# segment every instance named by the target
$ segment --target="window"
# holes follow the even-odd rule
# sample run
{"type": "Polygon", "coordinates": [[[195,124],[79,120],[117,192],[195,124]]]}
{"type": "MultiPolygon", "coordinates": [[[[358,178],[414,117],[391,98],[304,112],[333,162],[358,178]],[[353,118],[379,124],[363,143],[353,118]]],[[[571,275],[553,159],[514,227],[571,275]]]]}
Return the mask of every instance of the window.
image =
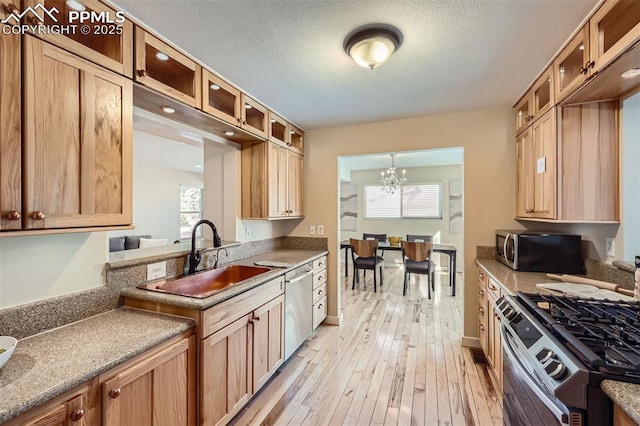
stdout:
{"type": "MultiPolygon", "coordinates": [[[[180,239],[190,239],[193,226],[203,217],[202,210],[202,196],[203,188],[201,187],[186,185],[180,185],[180,239]]],[[[202,236],[202,227],[199,227],[196,236],[201,239],[202,236]]]]}
{"type": "Polygon", "coordinates": [[[404,185],[402,189],[392,194],[382,189],[377,185],[365,185],[365,218],[374,219],[425,218],[432,218],[441,219],[442,182],[431,183],[408,185],[404,185]]]}

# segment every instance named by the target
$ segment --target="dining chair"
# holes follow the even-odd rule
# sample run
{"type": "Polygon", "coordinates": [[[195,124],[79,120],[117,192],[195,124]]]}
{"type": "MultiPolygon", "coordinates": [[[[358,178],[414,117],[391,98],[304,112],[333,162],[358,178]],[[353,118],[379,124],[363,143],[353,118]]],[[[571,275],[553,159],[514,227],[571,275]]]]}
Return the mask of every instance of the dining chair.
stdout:
{"type": "Polygon", "coordinates": [[[401,245],[404,269],[403,295],[406,295],[409,274],[427,275],[428,298],[430,299],[432,288],[434,291],[434,265],[430,258],[430,254],[432,247],[432,242],[401,241],[401,245]]]}
{"type": "Polygon", "coordinates": [[[432,243],[433,236],[431,235],[415,235],[407,234],[407,236],[406,241],[413,242],[425,242],[432,243]]]}
{"type": "MultiPolygon", "coordinates": [[[[381,234],[363,233],[363,240],[369,240],[374,239],[378,241],[378,242],[387,243],[387,234],[381,234]]],[[[382,252],[382,257],[384,257],[384,255],[385,249],[381,247],[378,249],[382,252]]]]}
{"type": "Polygon", "coordinates": [[[384,261],[382,257],[377,255],[378,240],[361,240],[350,238],[350,243],[352,250],[352,260],[354,269],[352,283],[352,289],[355,289],[356,280],[359,281],[358,272],[361,269],[365,271],[368,270],[373,270],[374,276],[374,292],[377,292],[377,287],[376,268],[379,267],[380,279],[380,285],[383,286],[383,273],[384,261]]]}

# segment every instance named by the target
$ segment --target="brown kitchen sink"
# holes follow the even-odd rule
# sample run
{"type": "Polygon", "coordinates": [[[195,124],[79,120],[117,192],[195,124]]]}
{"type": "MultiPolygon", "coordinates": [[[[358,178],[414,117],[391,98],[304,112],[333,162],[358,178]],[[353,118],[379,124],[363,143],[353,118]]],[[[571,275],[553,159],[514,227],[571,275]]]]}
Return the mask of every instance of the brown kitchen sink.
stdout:
{"type": "Polygon", "coordinates": [[[231,265],[175,279],[145,284],[137,287],[144,289],[178,295],[200,298],[204,298],[229,288],[259,275],[270,271],[271,269],[263,267],[238,265],[231,265]]]}

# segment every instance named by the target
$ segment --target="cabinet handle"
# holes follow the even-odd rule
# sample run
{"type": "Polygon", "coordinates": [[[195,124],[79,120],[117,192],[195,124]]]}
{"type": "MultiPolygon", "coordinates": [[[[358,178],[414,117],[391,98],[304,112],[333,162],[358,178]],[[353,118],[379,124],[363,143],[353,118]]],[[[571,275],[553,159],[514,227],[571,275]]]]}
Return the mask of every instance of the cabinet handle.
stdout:
{"type": "Polygon", "coordinates": [[[247,124],[246,120],[243,120],[242,123],[243,125],[247,125],[247,124]]]}
{"type": "Polygon", "coordinates": [[[486,330],[485,329],[484,325],[480,324],[479,327],[480,330],[482,331],[486,330]]]}
{"type": "Polygon", "coordinates": [[[317,291],[319,292],[316,294],[321,295],[325,292],[321,289],[317,291]]]}
{"type": "Polygon", "coordinates": [[[595,61],[587,61],[585,65],[586,68],[589,69],[593,68],[595,65],[595,61]]]}
{"type": "Polygon", "coordinates": [[[484,273],[480,272],[479,275],[480,279],[484,280],[485,276],[484,273]]]}
{"type": "Polygon", "coordinates": [[[18,220],[21,218],[21,214],[17,211],[11,211],[7,213],[6,218],[7,220],[14,221],[18,220]]]}
{"type": "Polygon", "coordinates": [[[319,304],[318,307],[319,310],[324,308],[323,304],[319,304]]]}
{"type": "Polygon", "coordinates": [[[479,293],[480,296],[484,296],[484,291],[482,290],[480,290],[479,293]]]}
{"type": "Polygon", "coordinates": [[[252,324],[255,322],[260,321],[260,317],[258,316],[254,316],[254,318],[252,318],[248,321],[252,324]]]}
{"type": "Polygon", "coordinates": [[[76,409],[75,412],[74,410],[70,416],[70,419],[74,422],[81,420],[85,413],[84,409],[76,409]]]}
{"type": "Polygon", "coordinates": [[[492,284],[490,284],[489,287],[489,289],[493,291],[497,290],[497,288],[492,284]]]}
{"type": "Polygon", "coordinates": [[[6,3],[2,5],[6,13],[11,14],[19,14],[19,9],[13,4],[6,4],[6,3]]]}
{"type": "Polygon", "coordinates": [[[319,262],[318,265],[320,267],[324,266],[323,262],[319,262]]]}
{"type": "Polygon", "coordinates": [[[121,393],[121,388],[115,388],[117,389],[112,389],[109,393],[110,398],[115,399],[119,397],[121,393]]]}
{"type": "Polygon", "coordinates": [[[140,77],[146,77],[147,75],[147,74],[146,70],[142,69],[141,70],[137,70],[137,75],[140,77]]]}
{"type": "Polygon", "coordinates": [[[40,211],[37,211],[32,214],[32,219],[35,220],[42,220],[45,218],[45,214],[44,213],[40,211]]]}
{"type": "Polygon", "coordinates": [[[580,74],[585,74],[585,76],[588,72],[588,68],[584,67],[581,67],[580,70],[580,74]]]}
{"type": "Polygon", "coordinates": [[[484,315],[485,311],[483,307],[479,307],[479,312],[484,315]]]}

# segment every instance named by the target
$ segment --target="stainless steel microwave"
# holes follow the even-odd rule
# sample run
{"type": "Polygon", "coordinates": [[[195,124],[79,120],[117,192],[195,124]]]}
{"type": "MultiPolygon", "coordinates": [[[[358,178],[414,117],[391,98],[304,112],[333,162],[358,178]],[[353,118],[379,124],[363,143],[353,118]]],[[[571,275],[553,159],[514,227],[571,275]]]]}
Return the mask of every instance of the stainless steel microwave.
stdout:
{"type": "Polygon", "coordinates": [[[549,232],[496,230],[496,259],[515,270],[521,271],[575,274],[581,274],[585,273],[582,252],[581,236],[577,235],[549,232]]]}

